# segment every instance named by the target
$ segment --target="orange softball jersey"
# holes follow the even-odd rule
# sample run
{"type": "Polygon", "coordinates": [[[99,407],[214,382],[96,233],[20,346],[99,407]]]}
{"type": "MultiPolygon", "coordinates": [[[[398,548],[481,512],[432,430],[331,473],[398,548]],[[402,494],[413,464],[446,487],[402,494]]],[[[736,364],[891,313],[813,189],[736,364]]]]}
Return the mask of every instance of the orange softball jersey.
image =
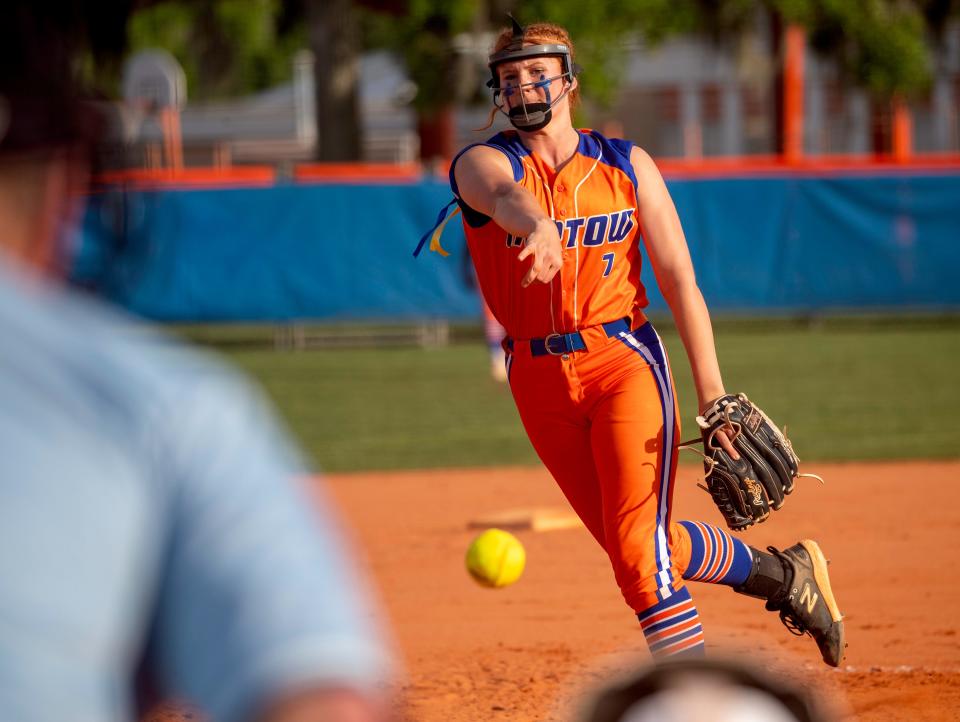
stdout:
{"type": "Polygon", "coordinates": [[[510,161],[516,183],[531,193],[557,225],[563,246],[563,267],[550,284],[535,283],[524,289],[520,283],[530,264],[516,261],[525,239],[512,237],[486,216],[470,208],[459,198],[454,173],[456,160],[473,145],[464,149],[451,164],[450,180],[464,217],[464,230],[483,295],[497,319],[513,339],[528,339],[579,329],[630,316],[648,304],[640,279],[641,257],[638,243],[640,232],[636,204],[636,179],[630,160],[631,142],[607,139],[595,131],[581,130],[576,154],[558,173],[523,146],[517,133],[509,130],[491,138],[483,144],[499,149],[510,161]]]}

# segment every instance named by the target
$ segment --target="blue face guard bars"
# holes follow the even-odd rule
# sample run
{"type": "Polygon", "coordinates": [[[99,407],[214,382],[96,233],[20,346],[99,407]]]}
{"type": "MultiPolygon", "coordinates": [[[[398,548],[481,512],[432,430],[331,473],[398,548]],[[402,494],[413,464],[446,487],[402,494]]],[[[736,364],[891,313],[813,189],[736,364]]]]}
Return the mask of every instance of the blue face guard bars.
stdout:
{"type": "Polygon", "coordinates": [[[527,83],[502,87],[491,84],[494,104],[500,112],[507,116],[513,126],[521,130],[533,132],[546,126],[552,118],[552,108],[572,89],[573,72],[565,72],[547,79],[542,73],[539,80],[527,83]],[[524,98],[524,88],[544,88],[544,102],[536,102],[528,103],[524,98]],[[556,99],[551,99],[550,86],[553,81],[558,79],[563,79],[567,81],[565,89],[556,99]],[[515,95],[519,96],[519,104],[511,108],[507,100],[515,95]]]}

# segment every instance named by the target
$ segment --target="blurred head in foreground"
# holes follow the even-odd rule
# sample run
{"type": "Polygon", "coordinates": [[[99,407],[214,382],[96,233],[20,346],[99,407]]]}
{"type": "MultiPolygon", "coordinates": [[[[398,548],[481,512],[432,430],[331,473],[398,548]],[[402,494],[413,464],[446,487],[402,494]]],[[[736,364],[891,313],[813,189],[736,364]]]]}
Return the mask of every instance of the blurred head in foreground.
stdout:
{"type": "Polygon", "coordinates": [[[687,657],[670,659],[652,666],[635,677],[606,687],[592,698],[579,722],[832,722],[835,718],[798,685],[753,666],[732,659],[702,658],[687,657]]]}
{"type": "Polygon", "coordinates": [[[132,720],[139,702],[156,697],[184,700],[214,720],[373,722],[384,719],[391,662],[373,603],[354,556],[323,498],[298,483],[305,466],[257,392],[223,366],[146,330],[94,300],[62,288],[57,281],[64,240],[78,220],[97,123],[72,77],[85,42],[84,3],[5,3],[0,31],[0,580],[0,692],[5,720],[132,720]]]}
{"type": "Polygon", "coordinates": [[[77,221],[87,183],[90,154],[100,132],[100,119],[92,104],[85,98],[76,79],[79,59],[86,51],[84,22],[78,9],[66,2],[31,6],[23,2],[5,3],[0,31],[0,228],[0,245],[19,269],[47,274],[58,271],[62,261],[63,241],[77,221]]]}

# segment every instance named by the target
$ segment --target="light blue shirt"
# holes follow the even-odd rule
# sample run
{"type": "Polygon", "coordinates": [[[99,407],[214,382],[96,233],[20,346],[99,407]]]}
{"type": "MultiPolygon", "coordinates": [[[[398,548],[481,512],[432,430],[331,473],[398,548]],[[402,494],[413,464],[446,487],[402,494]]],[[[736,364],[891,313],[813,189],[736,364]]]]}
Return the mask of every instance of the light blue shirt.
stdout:
{"type": "Polygon", "coordinates": [[[24,722],[108,722],[130,718],[133,668],[152,629],[154,666],[167,692],[200,705],[217,720],[244,720],[277,692],[307,684],[338,684],[368,690],[383,683],[389,673],[389,657],[368,595],[333,520],[294,478],[302,469],[300,461],[257,394],[247,384],[215,362],[138,325],[83,295],[23,281],[0,259],[0,719],[24,722]]]}

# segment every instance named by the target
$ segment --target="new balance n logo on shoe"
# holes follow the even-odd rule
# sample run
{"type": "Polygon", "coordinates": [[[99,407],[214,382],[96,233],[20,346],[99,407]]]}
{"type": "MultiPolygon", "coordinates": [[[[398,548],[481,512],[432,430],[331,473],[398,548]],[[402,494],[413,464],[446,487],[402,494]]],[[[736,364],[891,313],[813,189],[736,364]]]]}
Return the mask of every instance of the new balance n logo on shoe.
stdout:
{"type": "Polygon", "coordinates": [[[813,591],[813,586],[807,582],[804,586],[799,602],[802,605],[806,604],[807,614],[813,614],[814,608],[818,600],[819,596],[817,592],[813,591]]]}

